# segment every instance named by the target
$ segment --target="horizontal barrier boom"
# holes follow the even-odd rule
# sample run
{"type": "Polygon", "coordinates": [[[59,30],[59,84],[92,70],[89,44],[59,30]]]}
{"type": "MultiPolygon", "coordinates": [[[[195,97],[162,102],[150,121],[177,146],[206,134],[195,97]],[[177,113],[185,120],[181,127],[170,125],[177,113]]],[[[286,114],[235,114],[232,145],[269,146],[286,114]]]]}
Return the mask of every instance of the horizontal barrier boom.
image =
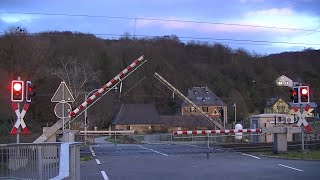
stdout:
{"type": "Polygon", "coordinates": [[[237,133],[260,133],[263,131],[260,129],[240,129],[236,130],[234,129],[230,129],[228,130],[199,130],[181,131],[173,131],[173,135],[199,135],[216,134],[220,134],[237,133]]]}

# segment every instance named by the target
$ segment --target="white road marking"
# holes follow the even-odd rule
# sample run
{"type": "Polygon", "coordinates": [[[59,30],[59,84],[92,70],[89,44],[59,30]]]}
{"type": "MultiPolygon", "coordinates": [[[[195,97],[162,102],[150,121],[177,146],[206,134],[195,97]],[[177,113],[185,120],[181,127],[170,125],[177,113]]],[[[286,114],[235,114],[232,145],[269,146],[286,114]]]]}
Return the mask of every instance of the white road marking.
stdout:
{"type": "Polygon", "coordinates": [[[219,149],[215,149],[219,151],[223,151],[224,150],[219,149]]]}
{"type": "Polygon", "coordinates": [[[159,154],[166,156],[168,156],[168,154],[165,154],[152,149],[147,148],[140,145],[138,145],[139,147],[147,150],[152,151],[159,154]]]}
{"type": "Polygon", "coordinates": [[[298,171],[303,172],[303,170],[295,168],[281,164],[277,164],[280,166],[288,168],[294,170],[298,171]]]}
{"type": "Polygon", "coordinates": [[[104,180],[109,180],[109,179],[106,173],[104,172],[106,171],[101,171],[102,177],[103,175],[104,180]]]}
{"type": "Polygon", "coordinates": [[[101,162],[97,159],[95,159],[96,163],[99,165],[101,165],[101,162]]]}
{"type": "Polygon", "coordinates": [[[95,157],[97,155],[94,153],[92,153],[92,156],[95,157]]]}
{"type": "Polygon", "coordinates": [[[241,152],[242,155],[252,157],[257,159],[261,159],[258,157],[253,155],[242,153],[241,152]]]}

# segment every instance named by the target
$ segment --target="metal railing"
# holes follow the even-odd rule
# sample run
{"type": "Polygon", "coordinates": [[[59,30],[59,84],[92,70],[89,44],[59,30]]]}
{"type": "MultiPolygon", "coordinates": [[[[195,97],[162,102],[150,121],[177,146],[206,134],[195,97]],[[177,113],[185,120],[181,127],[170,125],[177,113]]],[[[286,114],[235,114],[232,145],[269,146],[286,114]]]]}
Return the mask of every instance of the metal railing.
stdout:
{"type": "Polygon", "coordinates": [[[79,179],[80,175],[80,143],[44,143],[38,144],[24,143],[19,144],[0,144],[0,179],[41,179],[39,180],[48,179],[79,179]]]}

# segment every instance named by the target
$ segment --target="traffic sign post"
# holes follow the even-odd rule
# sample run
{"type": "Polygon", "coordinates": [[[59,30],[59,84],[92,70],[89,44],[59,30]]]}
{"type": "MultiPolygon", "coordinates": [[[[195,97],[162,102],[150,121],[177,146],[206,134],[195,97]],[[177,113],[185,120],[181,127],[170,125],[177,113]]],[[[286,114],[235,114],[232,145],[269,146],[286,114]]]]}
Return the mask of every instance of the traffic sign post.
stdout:
{"type": "Polygon", "coordinates": [[[66,103],[69,102],[74,102],[75,100],[72,95],[71,92],[64,81],[62,81],[57,89],[55,93],[51,99],[51,102],[58,102],[55,107],[54,110],[55,115],[63,121],[62,130],[64,133],[64,120],[69,114],[72,109],[71,108],[70,104],[66,103]]]}
{"type": "MultiPolygon", "coordinates": [[[[312,131],[312,129],[310,125],[308,124],[305,118],[310,108],[310,106],[308,103],[304,109],[303,113],[302,114],[300,110],[299,112],[299,109],[295,106],[293,106],[293,111],[294,109],[295,113],[299,119],[297,123],[297,127],[298,125],[299,127],[303,124],[305,127],[306,132],[308,132],[308,133],[312,131]]],[[[305,149],[304,146],[304,141],[305,139],[303,129],[301,132],[301,141],[302,151],[306,150],[305,149]]],[[[302,104],[300,104],[300,109],[302,109],[302,104]]]]}

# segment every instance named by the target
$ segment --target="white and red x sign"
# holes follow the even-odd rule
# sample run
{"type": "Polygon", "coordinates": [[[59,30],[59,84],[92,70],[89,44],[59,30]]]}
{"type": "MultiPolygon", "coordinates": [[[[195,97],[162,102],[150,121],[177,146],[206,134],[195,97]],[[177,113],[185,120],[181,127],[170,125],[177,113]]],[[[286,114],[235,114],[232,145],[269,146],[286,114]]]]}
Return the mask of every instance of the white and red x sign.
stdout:
{"type": "Polygon", "coordinates": [[[299,126],[300,127],[302,123],[304,125],[307,132],[311,132],[312,130],[311,126],[307,123],[306,118],[305,118],[310,108],[310,106],[308,103],[304,109],[303,113],[302,114],[296,106],[293,106],[293,110],[294,110],[296,115],[299,117],[299,121],[297,122],[297,126],[299,126]]]}
{"type": "Polygon", "coordinates": [[[17,104],[18,103],[13,102],[12,105],[12,107],[15,112],[17,116],[17,120],[15,124],[10,133],[11,134],[17,134],[17,131],[20,125],[21,125],[23,133],[25,134],[29,133],[29,131],[23,119],[29,107],[29,103],[25,103],[22,111],[20,112],[18,107],[17,104]]]}

